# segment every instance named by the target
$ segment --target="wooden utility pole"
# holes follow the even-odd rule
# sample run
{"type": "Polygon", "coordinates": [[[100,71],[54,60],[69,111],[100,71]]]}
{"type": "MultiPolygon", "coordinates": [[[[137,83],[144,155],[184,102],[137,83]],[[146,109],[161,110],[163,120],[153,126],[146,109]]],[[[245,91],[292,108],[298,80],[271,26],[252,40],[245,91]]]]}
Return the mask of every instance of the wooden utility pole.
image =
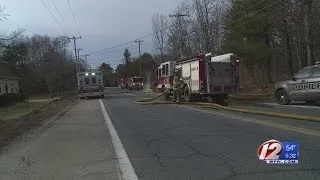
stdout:
{"type": "Polygon", "coordinates": [[[74,43],[74,47],[75,57],[76,71],[78,74],[78,63],[77,54],[76,39],[81,39],[81,36],[77,37],[73,36],[74,37],[68,37],[68,39],[73,39],[74,43]]]}
{"type": "Polygon", "coordinates": [[[86,68],[87,72],[89,67],[88,66],[87,57],[91,55],[85,54],[84,56],[85,58],[86,68]]]}
{"type": "Polygon", "coordinates": [[[181,21],[182,17],[188,16],[189,15],[181,14],[176,14],[174,15],[169,15],[169,17],[174,17],[178,18],[179,32],[179,38],[180,44],[179,42],[180,46],[179,45],[180,53],[180,57],[182,60],[183,56],[183,48],[182,33],[182,29],[181,24],[182,26],[181,21]]]}
{"type": "Polygon", "coordinates": [[[77,52],[78,66],[78,72],[82,71],[81,70],[81,66],[80,57],[80,51],[84,49],[79,48],[78,50],[77,48],[77,52]]]}
{"type": "Polygon", "coordinates": [[[137,40],[134,42],[138,43],[139,49],[139,56],[140,58],[139,67],[140,77],[142,73],[141,70],[142,72],[141,65],[141,43],[144,41],[140,40],[137,40]]]}
{"type": "Polygon", "coordinates": [[[140,40],[137,40],[134,42],[138,43],[139,49],[139,56],[141,59],[141,43],[144,41],[140,40]]]}

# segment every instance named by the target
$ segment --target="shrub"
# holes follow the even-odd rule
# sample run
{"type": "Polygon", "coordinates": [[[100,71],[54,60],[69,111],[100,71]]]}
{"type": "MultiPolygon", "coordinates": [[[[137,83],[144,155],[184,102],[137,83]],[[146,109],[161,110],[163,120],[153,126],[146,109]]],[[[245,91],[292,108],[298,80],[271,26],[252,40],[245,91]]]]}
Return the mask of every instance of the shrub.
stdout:
{"type": "MultiPolygon", "coordinates": [[[[11,105],[17,103],[19,101],[19,94],[9,93],[10,94],[6,94],[0,95],[0,107],[3,106],[11,105]]],[[[20,98],[21,100],[22,98],[22,97],[20,98]]]]}

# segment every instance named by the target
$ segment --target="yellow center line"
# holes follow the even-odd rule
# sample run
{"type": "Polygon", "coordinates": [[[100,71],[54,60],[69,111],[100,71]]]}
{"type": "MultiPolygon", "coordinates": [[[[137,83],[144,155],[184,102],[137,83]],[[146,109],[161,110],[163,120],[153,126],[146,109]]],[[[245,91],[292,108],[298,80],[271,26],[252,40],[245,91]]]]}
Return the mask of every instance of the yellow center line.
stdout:
{"type": "Polygon", "coordinates": [[[310,135],[319,136],[320,136],[320,131],[318,131],[292,126],[287,125],[278,123],[270,122],[265,121],[251,118],[244,117],[228,114],[227,113],[215,112],[197,108],[188,106],[182,106],[182,107],[198,111],[213,114],[228,117],[233,119],[240,120],[253,123],[269,126],[270,126],[287,130],[294,131],[310,135]]]}

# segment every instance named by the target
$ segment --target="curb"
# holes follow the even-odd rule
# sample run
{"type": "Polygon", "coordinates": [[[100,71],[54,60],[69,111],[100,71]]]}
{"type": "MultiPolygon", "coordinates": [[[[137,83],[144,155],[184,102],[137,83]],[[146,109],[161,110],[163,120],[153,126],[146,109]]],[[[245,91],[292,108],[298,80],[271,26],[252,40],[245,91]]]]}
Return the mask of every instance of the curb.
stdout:
{"type": "Polygon", "coordinates": [[[229,99],[242,100],[268,100],[273,99],[273,94],[234,94],[232,95],[228,95],[229,99]]]}

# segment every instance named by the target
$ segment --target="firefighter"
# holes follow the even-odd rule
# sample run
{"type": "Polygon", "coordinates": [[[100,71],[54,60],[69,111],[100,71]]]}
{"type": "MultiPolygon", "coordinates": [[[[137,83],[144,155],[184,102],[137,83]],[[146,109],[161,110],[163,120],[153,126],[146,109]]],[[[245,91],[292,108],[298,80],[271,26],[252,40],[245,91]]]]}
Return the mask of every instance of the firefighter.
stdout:
{"type": "Polygon", "coordinates": [[[179,103],[181,99],[182,89],[183,81],[181,79],[181,70],[176,70],[173,78],[173,102],[175,102],[179,103]]]}

